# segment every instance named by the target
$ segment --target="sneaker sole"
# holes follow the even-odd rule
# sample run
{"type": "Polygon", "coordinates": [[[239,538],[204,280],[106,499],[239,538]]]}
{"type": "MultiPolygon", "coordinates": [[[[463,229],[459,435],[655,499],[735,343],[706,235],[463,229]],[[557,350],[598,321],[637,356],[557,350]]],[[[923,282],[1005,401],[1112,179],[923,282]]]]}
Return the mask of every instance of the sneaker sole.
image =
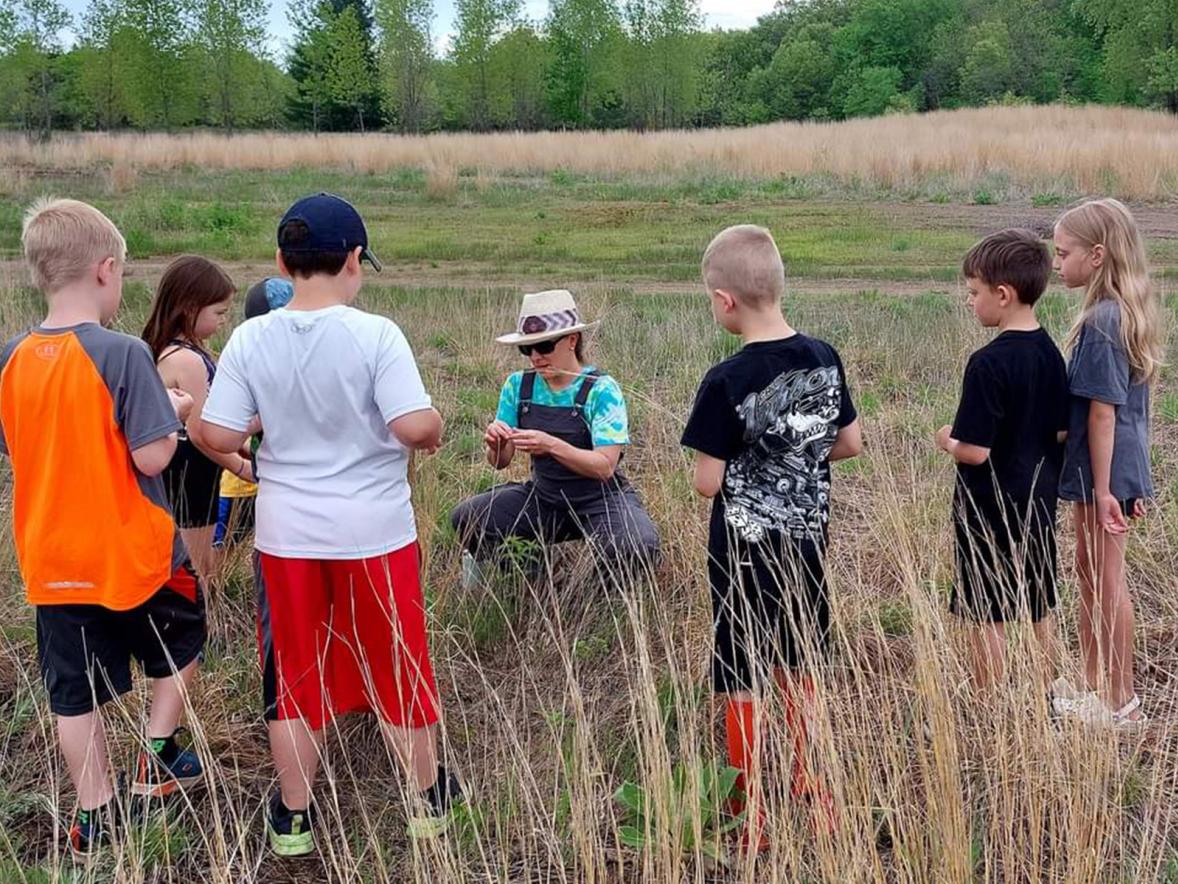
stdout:
{"type": "Polygon", "coordinates": [[[441,818],[425,818],[411,819],[406,828],[407,836],[414,840],[429,840],[437,838],[445,834],[451,826],[451,820],[448,816],[441,818]]]}
{"type": "Polygon", "coordinates": [[[282,835],[274,831],[268,824],[267,831],[272,852],[278,856],[287,858],[307,856],[315,851],[314,836],[312,830],[296,835],[282,835]]]}
{"type": "Polygon", "coordinates": [[[183,789],[190,790],[203,787],[205,783],[205,778],[202,774],[198,776],[178,779],[171,779],[165,782],[156,784],[142,783],[133,783],[130,790],[133,796],[159,798],[166,797],[183,789]]]}

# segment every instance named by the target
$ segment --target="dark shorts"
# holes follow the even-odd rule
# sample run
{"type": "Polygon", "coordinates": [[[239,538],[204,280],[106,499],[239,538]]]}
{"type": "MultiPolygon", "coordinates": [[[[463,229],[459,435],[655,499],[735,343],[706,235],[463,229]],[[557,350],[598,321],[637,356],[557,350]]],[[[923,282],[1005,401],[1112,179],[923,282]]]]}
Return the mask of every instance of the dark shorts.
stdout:
{"type": "Polygon", "coordinates": [[[761,691],[771,680],[775,668],[799,669],[813,666],[825,660],[829,649],[830,609],[824,562],[826,543],[778,537],[758,544],[732,543],[722,559],[709,550],[709,570],[714,620],[713,687],[716,692],[761,691]]]}
{"type": "Polygon", "coordinates": [[[956,577],[950,599],[950,612],[971,621],[996,623],[1025,619],[1036,623],[1052,612],[1057,603],[1057,545],[1054,514],[1032,520],[1033,528],[1017,525],[1012,529],[1003,521],[986,522],[980,518],[958,519],[955,524],[956,577]]]}
{"type": "Polygon", "coordinates": [[[183,439],[178,444],[176,454],[163,474],[176,525],[181,528],[198,528],[213,525],[217,522],[221,468],[198,450],[190,441],[183,439]]]}
{"type": "Polygon", "coordinates": [[[130,690],[132,685],[130,659],[138,660],[145,677],[166,678],[195,660],[204,648],[206,629],[203,594],[193,570],[185,564],[165,586],[141,605],[128,611],[115,611],[96,605],[42,605],[35,609],[39,664],[53,714],[65,716],[83,715],[130,690]]]}

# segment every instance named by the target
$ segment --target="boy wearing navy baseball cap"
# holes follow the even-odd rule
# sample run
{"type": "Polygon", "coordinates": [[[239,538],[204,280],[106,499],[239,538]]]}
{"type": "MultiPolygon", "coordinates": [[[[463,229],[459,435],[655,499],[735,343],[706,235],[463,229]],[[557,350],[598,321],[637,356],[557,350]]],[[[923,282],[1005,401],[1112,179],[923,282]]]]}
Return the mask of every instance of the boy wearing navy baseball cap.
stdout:
{"type": "Polygon", "coordinates": [[[439,763],[437,747],[438,699],[427,644],[416,529],[406,471],[412,451],[434,452],[441,444],[442,420],[426,392],[406,337],[392,320],[352,308],[363,279],[362,260],[379,269],[360,213],[342,197],[323,193],[300,199],[285,214],[277,229],[278,271],[293,281],[293,296],[287,305],[241,324],[228,341],[202,416],[209,444],[220,451],[239,451],[257,418],[266,431],[257,455],[259,483],[255,538],[260,570],[258,629],[271,748],[279,776],[279,789],[272,798],[267,824],[272,849],[280,855],[302,855],[315,849],[312,793],[325,727],[338,713],[376,711],[387,741],[413,784],[408,834],[423,838],[443,832],[462,793],[456,778],[439,763]]]}

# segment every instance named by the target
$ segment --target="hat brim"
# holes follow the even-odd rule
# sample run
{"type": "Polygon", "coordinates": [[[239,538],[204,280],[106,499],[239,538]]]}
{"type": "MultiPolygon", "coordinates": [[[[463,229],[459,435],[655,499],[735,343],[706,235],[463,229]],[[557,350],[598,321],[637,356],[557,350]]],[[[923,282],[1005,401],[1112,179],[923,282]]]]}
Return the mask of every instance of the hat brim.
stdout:
{"type": "Polygon", "coordinates": [[[556,330],[524,335],[517,332],[497,337],[495,342],[506,345],[524,345],[562,338],[571,334],[594,328],[599,324],[600,320],[591,322],[578,324],[567,328],[556,330]]]}

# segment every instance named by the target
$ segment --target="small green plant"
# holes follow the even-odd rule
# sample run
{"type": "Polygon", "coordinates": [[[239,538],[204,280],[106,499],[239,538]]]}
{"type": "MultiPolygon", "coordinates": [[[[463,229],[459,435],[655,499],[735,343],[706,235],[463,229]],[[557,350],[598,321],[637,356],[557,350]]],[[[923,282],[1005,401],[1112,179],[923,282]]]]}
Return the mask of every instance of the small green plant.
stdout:
{"type": "Polygon", "coordinates": [[[1063,205],[1066,200],[1064,195],[1054,192],[1046,192],[1032,195],[1031,202],[1033,207],[1050,207],[1063,205]]]}
{"type": "Polygon", "coordinates": [[[984,189],[975,190],[973,201],[975,205],[993,205],[997,203],[997,199],[991,191],[984,189]]]}
{"type": "Polygon", "coordinates": [[[911,608],[906,602],[898,600],[889,600],[881,603],[878,612],[880,626],[885,635],[893,637],[898,637],[910,635],[912,631],[913,621],[911,608]]]}
{"type": "Polygon", "coordinates": [[[674,837],[684,853],[693,853],[698,849],[715,860],[720,858],[719,842],[722,836],[741,825],[745,815],[730,815],[727,804],[734,795],[739,771],[733,767],[703,766],[693,773],[681,762],[674,766],[670,779],[654,788],[662,790],[662,794],[632,781],[625,782],[615,793],[615,799],[624,809],[624,822],[618,829],[619,840],[626,846],[636,850],[646,849],[662,834],[674,837]]]}

